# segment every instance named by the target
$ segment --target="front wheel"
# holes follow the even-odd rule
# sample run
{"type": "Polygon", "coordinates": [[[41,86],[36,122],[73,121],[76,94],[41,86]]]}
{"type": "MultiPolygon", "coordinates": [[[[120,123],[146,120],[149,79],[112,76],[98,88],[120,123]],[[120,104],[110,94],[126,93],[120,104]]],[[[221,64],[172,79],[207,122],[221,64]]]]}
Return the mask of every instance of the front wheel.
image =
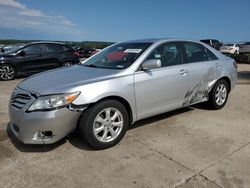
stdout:
{"type": "Polygon", "coordinates": [[[4,80],[5,81],[14,79],[16,75],[16,71],[14,67],[12,65],[8,64],[3,64],[1,65],[0,66],[0,80],[4,80]]]}
{"type": "Polygon", "coordinates": [[[211,108],[216,110],[220,109],[224,107],[227,101],[229,92],[229,88],[228,83],[224,80],[219,80],[215,85],[211,91],[209,96],[209,100],[208,102],[211,108]]]}
{"type": "Polygon", "coordinates": [[[88,143],[92,148],[97,149],[105,149],[113,146],[120,142],[120,141],[124,136],[128,127],[129,121],[128,113],[124,105],[119,102],[115,100],[106,100],[96,104],[85,111],[84,112],[80,119],[79,126],[79,131],[82,136],[88,143]]]}

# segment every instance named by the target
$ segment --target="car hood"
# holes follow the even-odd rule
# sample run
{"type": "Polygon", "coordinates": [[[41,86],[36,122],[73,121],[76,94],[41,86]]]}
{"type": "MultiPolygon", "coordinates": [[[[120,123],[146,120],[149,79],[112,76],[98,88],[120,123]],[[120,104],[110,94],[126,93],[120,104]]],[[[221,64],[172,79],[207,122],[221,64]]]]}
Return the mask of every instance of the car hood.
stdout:
{"type": "Polygon", "coordinates": [[[71,90],[75,87],[88,84],[95,82],[113,78],[118,77],[121,70],[86,67],[82,65],[75,65],[75,66],[63,68],[56,69],[35,75],[28,78],[21,82],[18,86],[19,87],[25,90],[27,90],[43,95],[58,93],[62,93],[67,92],[71,90]]]}
{"type": "Polygon", "coordinates": [[[0,58],[10,58],[14,56],[14,54],[2,53],[0,53],[0,58]]]}

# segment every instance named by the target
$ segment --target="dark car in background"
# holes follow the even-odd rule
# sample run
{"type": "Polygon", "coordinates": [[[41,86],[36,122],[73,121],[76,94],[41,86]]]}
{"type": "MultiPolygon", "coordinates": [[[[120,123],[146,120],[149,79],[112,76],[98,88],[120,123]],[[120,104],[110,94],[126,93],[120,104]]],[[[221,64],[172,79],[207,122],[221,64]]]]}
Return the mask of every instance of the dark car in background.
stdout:
{"type": "Polygon", "coordinates": [[[3,54],[0,54],[0,80],[9,80],[13,79],[18,75],[30,75],[44,71],[56,68],[70,66],[79,63],[79,56],[75,52],[73,48],[63,43],[51,42],[35,42],[9,51],[3,54]]]}
{"type": "Polygon", "coordinates": [[[215,39],[201,39],[203,40],[199,40],[202,42],[208,45],[209,45],[217,50],[220,50],[220,47],[224,44],[215,39]]]}

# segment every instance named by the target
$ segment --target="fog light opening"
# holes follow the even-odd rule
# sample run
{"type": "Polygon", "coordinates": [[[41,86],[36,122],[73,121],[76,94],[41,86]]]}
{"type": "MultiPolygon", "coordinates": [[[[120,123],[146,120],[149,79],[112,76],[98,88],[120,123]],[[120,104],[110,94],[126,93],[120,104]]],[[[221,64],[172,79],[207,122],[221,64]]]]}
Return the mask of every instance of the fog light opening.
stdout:
{"type": "Polygon", "coordinates": [[[39,131],[37,132],[36,132],[33,138],[34,140],[41,139],[43,140],[48,139],[52,139],[53,135],[54,137],[55,135],[54,136],[52,131],[39,131]]]}
{"type": "Polygon", "coordinates": [[[41,133],[44,135],[44,138],[52,138],[53,136],[53,132],[51,131],[45,131],[41,133]]]}

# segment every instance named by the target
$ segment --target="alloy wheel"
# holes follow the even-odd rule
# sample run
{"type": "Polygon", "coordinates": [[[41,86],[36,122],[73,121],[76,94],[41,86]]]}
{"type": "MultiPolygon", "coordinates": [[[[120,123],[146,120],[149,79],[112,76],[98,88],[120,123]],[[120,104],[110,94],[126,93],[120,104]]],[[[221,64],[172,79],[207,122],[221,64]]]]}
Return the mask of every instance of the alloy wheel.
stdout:
{"type": "Polygon", "coordinates": [[[99,141],[104,142],[110,142],[114,140],[118,137],[122,130],[123,126],[124,123],[122,114],[121,113],[118,109],[112,108],[107,108],[103,110],[96,116],[96,117],[93,124],[93,129],[94,135],[99,141]]]}
{"type": "Polygon", "coordinates": [[[0,78],[3,80],[9,80],[13,79],[15,75],[15,71],[13,67],[8,65],[4,65],[0,67],[0,78]]]}
{"type": "Polygon", "coordinates": [[[220,106],[223,105],[226,100],[227,96],[227,87],[223,84],[222,84],[218,85],[218,86],[215,93],[215,98],[216,104],[220,106]]]}

